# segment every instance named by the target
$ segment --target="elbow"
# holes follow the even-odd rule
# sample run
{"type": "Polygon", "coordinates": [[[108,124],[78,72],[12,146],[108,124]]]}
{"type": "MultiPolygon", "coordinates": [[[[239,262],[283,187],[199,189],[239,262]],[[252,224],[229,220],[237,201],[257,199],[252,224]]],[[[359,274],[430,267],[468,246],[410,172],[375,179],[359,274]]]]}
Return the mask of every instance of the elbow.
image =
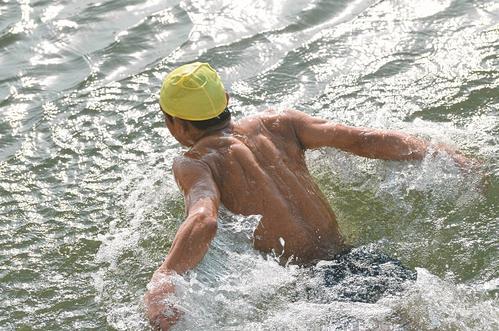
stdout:
{"type": "Polygon", "coordinates": [[[212,238],[214,237],[217,231],[218,227],[217,219],[215,217],[209,216],[203,216],[205,217],[201,218],[199,222],[208,235],[212,238]]]}
{"type": "Polygon", "coordinates": [[[218,226],[217,219],[214,215],[204,208],[200,208],[200,209],[188,216],[189,217],[197,229],[205,233],[210,237],[213,238],[217,232],[218,226]]]}

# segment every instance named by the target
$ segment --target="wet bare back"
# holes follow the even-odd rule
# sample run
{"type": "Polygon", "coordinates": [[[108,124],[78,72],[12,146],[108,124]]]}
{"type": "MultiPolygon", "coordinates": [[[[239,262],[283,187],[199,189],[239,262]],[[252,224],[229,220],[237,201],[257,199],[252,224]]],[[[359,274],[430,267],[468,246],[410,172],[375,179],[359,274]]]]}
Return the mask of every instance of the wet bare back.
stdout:
{"type": "Polygon", "coordinates": [[[344,246],[333,211],[310,175],[305,162],[304,148],[290,121],[284,114],[268,113],[261,116],[244,119],[226,130],[221,134],[205,137],[200,141],[185,155],[189,158],[196,159],[208,165],[214,180],[219,190],[221,201],[226,208],[235,213],[246,215],[260,214],[262,218],[254,233],[254,248],[264,252],[274,252],[284,260],[293,257],[293,261],[301,263],[317,259],[325,258],[340,251],[344,246]]]}

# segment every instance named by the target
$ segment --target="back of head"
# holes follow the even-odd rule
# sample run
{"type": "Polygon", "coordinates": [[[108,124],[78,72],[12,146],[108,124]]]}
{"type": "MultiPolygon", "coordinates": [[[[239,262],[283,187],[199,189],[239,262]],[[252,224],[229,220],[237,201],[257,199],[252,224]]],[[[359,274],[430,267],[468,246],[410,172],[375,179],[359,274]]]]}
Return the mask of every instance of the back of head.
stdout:
{"type": "Polygon", "coordinates": [[[208,63],[194,62],[177,68],[167,75],[163,82],[160,93],[160,104],[163,111],[170,116],[184,120],[193,121],[202,121],[214,119],[224,112],[227,106],[227,100],[224,87],[220,78],[216,71],[208,63]]]}

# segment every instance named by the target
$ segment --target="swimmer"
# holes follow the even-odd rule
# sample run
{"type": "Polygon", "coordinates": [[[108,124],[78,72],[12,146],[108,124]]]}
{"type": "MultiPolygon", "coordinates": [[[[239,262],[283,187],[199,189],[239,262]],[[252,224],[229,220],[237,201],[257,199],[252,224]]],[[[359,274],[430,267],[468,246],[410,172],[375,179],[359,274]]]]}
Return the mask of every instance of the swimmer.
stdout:
{"type": "Polygon", "coordinates": [[[161,88],[159,104],[164,115],[167,128],[179,143],[190,149],[173,161],[173,172],[178,185],[184,195],[186,218],[179,228],[164,262],[154,273],[144,298],[148,317],[154,329],[168,330],[182,317],[177,307],[166,307],[163,299],[176,291],[170,279],[171,274],[182,274],[198,265],[208,250],[217,230],[217,217],[220,203],[235,214],[263,216],[254,231],[253,244],[255,249],[265,253],[275,252],[282,262],[308,265],[316,261],[330,259],[349,248],[341,234],[333,210],[308,171],[305,159],[305,150],[323,147],[332,147],[364,157],[386,160],[422,160],[429,151],[443,151],[452,157],[455,162],[464,167],[470,162],[467,158],[445,146],[432,146],[424,140],[400,132],[347,126],[292,110],[281,112],[269,111],[233,122],[228,106],[229,98],[219,76],[209,64],[196,62],[179,67],[166,76],[161,88]]]}

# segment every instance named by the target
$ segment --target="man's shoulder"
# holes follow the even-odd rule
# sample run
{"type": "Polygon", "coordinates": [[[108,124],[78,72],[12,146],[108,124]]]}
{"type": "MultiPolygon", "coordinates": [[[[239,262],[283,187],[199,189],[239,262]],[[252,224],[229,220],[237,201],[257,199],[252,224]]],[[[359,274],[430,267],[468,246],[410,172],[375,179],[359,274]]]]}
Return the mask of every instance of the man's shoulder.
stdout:
{"type": "Polygon", "coordinates": [[[222,135],[210,136],[205,137],[200,140],[193,146],[187,151],[182,155],[195,160],[202,160],[208,155],[212,155],[220,152],[230,147],[235,141],[234,137],[230,134],[226,134],[222,135]]]}
{"type": "Polygon", "coordinates": [[[276,120],[289,119],[299,116],[304,113],[294,109],[288,109],[278,110],[271,108],[269,108],[254,116],[256,117],[263,120],[276,120]]]}
{"type": "Polygon", "coordinates": [[[259,117],[262,123],[268,131],[282,136],[287,136],[295,134],[295,124],[302,120],[301,117],[303,113],[299,111],[291,109],[286,109],[284,110],[278,110],[280,111],[270,110],[262,113],[259,117]]]}
{"type": "Polygon", "coordinates": [[[172,168],[174,172],[174,173],[179,171],[181,169],[192,164],[197,161],[195,159],[189,156],[188,152],[186,152],[181,155],[177,156],[173,159],[172,168]]]}
{"type": "Polygon", "coordinates": [[[194,148],[189,149],[191,150],[186,151],[182,154],[177,156],[173,159],[173,167],[175,168],[196,165],[203,164],[203,154],[198,151],[194,148]]]}
{"type": "Polygon", "coordinates": [[[176,168],[190,166],[188,167],[208,168],[217,160],[221,158],[224,153],[224,150],[228,149],[233,142],[231,137],[222,137],[218,136],[216,137],[206,137],[204,138],[182,154],[174,159],[173,164],[174,170],[176,168]]]}
{"type": "Polygon", "coordinates": [[[175,157],[173,161],[172,168],[174,174],[176,178],[183,175],[187,175],[195,173],[201,173],[210,172],[209,166],[201,158],[194,155],[188,151],[182,155],[175,157]]]}
{"type": "Polygon", "coordinates": [[[256,114],[246,117],[239,121],[241,127],[251,130],[258,130],[262,124],[271,130],[280,127],[284,127],[292,125],[294,118],[298,117],[301,112],[291,109],[277,110],[270,108],[256,114]]]}

